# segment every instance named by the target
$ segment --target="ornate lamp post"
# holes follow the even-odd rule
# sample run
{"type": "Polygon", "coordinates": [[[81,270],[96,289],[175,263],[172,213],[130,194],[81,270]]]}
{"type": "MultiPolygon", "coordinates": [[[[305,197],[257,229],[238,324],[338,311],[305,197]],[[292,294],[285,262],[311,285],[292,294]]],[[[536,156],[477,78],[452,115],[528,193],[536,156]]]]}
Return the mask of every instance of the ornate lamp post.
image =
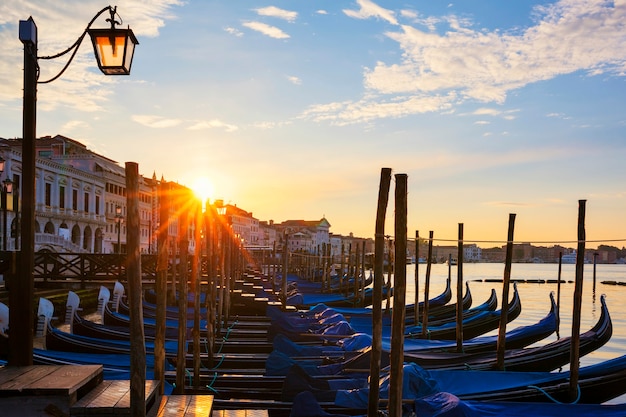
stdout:
{"type": "MultiPolygon", "coordinates": [[[[7,177],[0,186],[1,200],[0,202],[2,207],[3,215],[3,224],[2,228],[3,232],[2,239],[2,250],[7,252],[7,195],[12,193],[13,186],[13,182],[7,177]]],[[[0,175],[4,172],[5,166],[5,160],[0,156],[0,175]]]]}
{"type": "Polygon", "coordinates": [[[34,265],[35,193],[35,150],[37,85],[51,82],[60,77],[70,64],[86,34],[90,33],[99,67],[104,74],[129,74],[134,50],[137,40],[130,29],[118,29],[114,26],[120,24],[116,19],[116,7],[107,6],[97,13],[74,44],[61,53],[50,56],[38,56],[38,38],[37,27],[32,17],[19,22],[19,38],[24,46],[24,69],[22,171],[22,189],[23,209],[20,235],[22,242],[17,268],[17,273],[12,279],[12,290],[10,294],[10,328],[21,330],[12,332],[9,364],[20,366],[32,365],[34,312],[32,306],[34,287],[33,273],[34,265]],[[39,60],[59,58],[71,51],[73,51],[67,63],[57,75],[47,81],[38,81],[39,67],[39,60]],[[91,29],[91,25],[107,10],[110,14],[110,29],[100,30],[91,29]]]}
{"type": "Polygon", "coordinates": [[[122,207],[118,205],[115,210],[116,225],[117,235],[117,240],[116,253],[119,254],[121,253],[121,223],[123,222],[122,207]]]}
{"type": "Polygon", "coordinates": [[[8,211],[7,202],[7,195],[12,193],[13,187],[13,183],[8,177],[2,182],[1,189],[1,199],[3,214],[3,225],[2,246],[2,250],[6,251],[8,250],[7,241],[7,209],[8,211]]]}

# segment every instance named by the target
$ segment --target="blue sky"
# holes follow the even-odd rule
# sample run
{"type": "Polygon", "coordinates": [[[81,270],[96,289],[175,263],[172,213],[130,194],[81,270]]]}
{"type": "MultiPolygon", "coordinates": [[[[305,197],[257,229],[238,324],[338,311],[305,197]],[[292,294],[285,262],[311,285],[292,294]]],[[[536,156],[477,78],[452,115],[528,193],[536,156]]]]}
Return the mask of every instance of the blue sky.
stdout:
{"type": "MultiPolygon", "coordinates": [[[[117,2],[118,14],[140,39],[130,77],[105,77],[97,71],[91,46],[85,41],[68,71],[56,82],[39,86],[37,135],[63,134],[119,162],[138,161],[140,172],[191,185],[200,177],[210,178],[214,195],[250,211],[260,220],[316,219],[326,216],[336,233],[373,236],[380,171],[383,166],[409,175],[408,236],[433,230],[437,239],[456,239],[458,224],[463,222],[466,240],[506,240],[508,213],[517,213],[515,239],[536,244],[576,240],[578,199],[587,199],[586,237],[622,247],[626,232],[626,140],[626,3],[590,0],[417,2],[355,0],[347,1],[204,1],[148,0],[117,2]]],[[[40,56],[57,53],[72,44],[94,14],[107,4],[77,0],[0,1],[0,137],[21,137],[22,46],[17,37],[17,22],[32,15],[38,26],[40,56]]],[[[64,62],[40,61],[42,80],[54,75],[64,62]]],[[[388,212],[387,233],[393,234],[393,199],[388,212]]],[[[102,18],[93,27],[107,25],[102,18]]]]}

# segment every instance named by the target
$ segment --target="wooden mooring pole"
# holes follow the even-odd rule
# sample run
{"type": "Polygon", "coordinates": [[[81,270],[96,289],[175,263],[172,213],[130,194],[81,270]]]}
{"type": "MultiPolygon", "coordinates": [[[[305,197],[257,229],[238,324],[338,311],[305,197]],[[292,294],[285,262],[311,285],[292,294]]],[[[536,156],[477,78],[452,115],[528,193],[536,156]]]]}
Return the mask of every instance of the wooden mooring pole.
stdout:
{"type": "Polygon", "coordinates": [[[407,236],[407,174],[396,174],[395,207],[395,251],[396,255],[394,267],[394,290],[392,316],[392,332],[391,349],[390,372],[389,417],[402,417],[404,348],[404,336],[406,305],[406,258],[407,236]]]}
{"type": "MultiPolygon", "coordinates": [[[[178,222],[178,232],[180,259],[178,266],[179,271],[178,290],[178,315],[179,319],[178,334],[178,342],[176,372],[176,381],[175,394],[183,394],[184,390],[186,366],[186,353],[185,349],[186,343],[186,324],[187,320],[186,315],[188,303],[187,301],[188,293],[187,285],[188,275],[188,251],[189,243],[188,238],[189,216],[187,210],[182,210],[178,222]]],[[[188,196],[181,196],[178,190],[176,197],[181,204],[188,196]]]]}
{"type": "Polygon", "coordinates": [[[514,226],[516,214],[510,212],[509,217],[508,233],[503,285],[499,330],[497,344],[497,370],[504,370],[505,366],[504,362],[506,326],[508,320],[509,290],[511,274],[511,269],[513,246],[514,226]]]}
{"type": "Polygon", "coordinates": [[[578,238],[575,280],[575,286],[573,304],[572,333],[571,339],[570,362],[569,396],[572,401],[578,397],[579,362],[580,354],[579,350],[580,344],[581,309],[582,303],[583,281],[584,269],[586,233],[585,228],[586,200],[579,200],[578,221],[578,226],[577,230],[578,238]]]}
{"type": "Polygon", "coordinates": [[[287,233],[285,233],[283,242],[284,242],[283,248],[282,271],[282,282],[281,280],[282,288],[282,305],[284,311],[287,305],[287,288],[288,264],[289,266],[288,258],[289,254],[288,243],[289,238],[287,233]]]}
{"type": "Polygon", "coordinates": [[[463,352],[463,278],[463,251],[464,227],[463,223],[459,223],[458,228],[458,242],[457,265],[457,277],[456,296],[457,300],[456,307],[456,336],[457,352],[463,352]]]}
{"type": "Polygon", "coordinates": [[[201,239],[203,224],[203,220],[202,205],[200,201],[194,203],[194,245],[195,249],[192,264],[191,286],[194,293],[194,305],[193,328],[192,332],[193,340],[193,386],[197,389],[200,385],[200,368],[201,364],[200,353],[200,316],[201,270],[202,248],[202,239],[201,239]]]}
{"type": "Polygon", "coordinates": [[[164,375],[165,361],[165,342],[166,320],[167,292],[168,254],[169,205],[169,197],[166,191],[166,186],[162,180],[158,186],[159,215],[160,223],[157,232],[157,263],[155,289],[156,295],[156,331],[154,349],[155,363],[154,368],[155,378],[160,381],[159,390],[160,395],[164,395],[165,379],[164,375]]]}
{"type": "Polygon", "coordinates": [[[127,197],[127,253],[126,267],[129,297],[130,319],[130,372],[131,376],[130,385],[130,415],[141,417],[146,415],[145,387],[146,373],[146,356],[143,313],[143,299],[141,269],[140,239],[141,231],[139,208],[139,179],[138,164],[134,162],[126,162],[125,166],[127,197]]]}
{"type": "Polygon", "coordinates": [[[414,299],[414,323],[416,326],[419,322],[419,275],[418,271],[419,267],[419,232],[417,229],[415,232],[415,262],[414,285],[414,292],[415,290],[414,299]]]}
{"type": "MultiPolygon", "coordinates": [[[[379,389],[380,372],[382,349],[382,288],[384,284],[384,255],[385,237],[384,233],[385,221],[385,216],[387,208],[391,178],[391,168],[382,168],[381,173],[375,228],[375,232],[374,277],[372,301],[372,319],[373,323],[372,342],[372,349],[370,363],[370,387],[368,401],[368,417],[378,417],[379,389]]],[[[343,245],[342,247],[342,260],[343,258],[343,245]]]]}
{"type": "Polygon", "coordinates": [[[427,264],[425,279],[424,297],[422,327],[422,337],[426,337],[428,329],[429,299],[430,276],[431,272],[432,257],[433,245],[434,231],[429,231],[428,259],[427,264]]]}
{"type": "Polygon", "coordinates": [[[556,303],[557,307],[556,324],[556,331],[557,339],[560,339],[560,308],[561,290],[561,286],[562,264],[562,257],[563,253],[560,250],[559,255],[558,271],[557,288],[557,299],[556,303]]]}

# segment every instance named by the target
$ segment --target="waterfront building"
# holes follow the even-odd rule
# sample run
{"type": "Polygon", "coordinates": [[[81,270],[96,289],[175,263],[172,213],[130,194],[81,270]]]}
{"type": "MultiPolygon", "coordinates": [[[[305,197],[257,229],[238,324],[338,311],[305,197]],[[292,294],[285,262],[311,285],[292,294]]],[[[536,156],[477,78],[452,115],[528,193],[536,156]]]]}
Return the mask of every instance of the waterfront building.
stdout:
{"type": "Polygon", "coordinates": [[[463,250],[464,262],[480,262],[482,259],[482,249],[475,244],[467,244],[463,246],[463,250]]]}
{"type": "MultiPolygon", "coordinates": [[[[43,150],[37,149],[35,172],[36,205],[35,210],[35,251],[42,250],[91,253],[103,251],[103,238],[106,228],[104,183],[97,175],[82,170],[72,165],[53,158],[49,146],[44,146],[43,150]]],[[[2,139],[0,143],[0,154],[6,161],[2,180],[8,178],[13,181],[13,193],[7,200],[7,222],[9,226],[2,233],[10,235],[5,250],[19,250],[20,245],[19,232],[19,216],[22,164],[21,139],[2,139]]]]}
{"type": "Polygon", "coordinates": [[[293,252],[298,251],[312,254],[319,253],[324,245],[330,245],[330,235],[329,230],[331,226],[325,217],[319,220],[288,220],[276,225],[279,235],[289,234],[289,250],[293,252]]]}
{"type": "MultiPolygon", "coordinates": [[[[126,240],[126,195],[125,170],[116,162],[90,150],[80,142],[63,136],[44,136],[36,140],[36,164],[35,251],[46,250],[61,252],[108,253],[125,252],[126,240]]],[[[7,233],[10,237],[7,242],[7,250],[19,250],[19,193],[22,168],[22,139],[0,139],[0,155],[6,161],[1,180],[8,178],[14,182],[14,191],[7,201],[7,233]]],[[[141,222],[140,237],[142,254],[152,251],[154,199],[154,183],[142,177],[140,183],[139,209],[141,222]]]]}

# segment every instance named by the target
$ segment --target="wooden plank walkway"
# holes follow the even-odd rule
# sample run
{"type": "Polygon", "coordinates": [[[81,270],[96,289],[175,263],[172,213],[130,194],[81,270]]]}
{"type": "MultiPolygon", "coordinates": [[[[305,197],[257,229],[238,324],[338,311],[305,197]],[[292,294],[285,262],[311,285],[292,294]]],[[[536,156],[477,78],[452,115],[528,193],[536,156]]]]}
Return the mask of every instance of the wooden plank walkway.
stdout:
{"type": "MultiPolygon", "coordinates": [[[[106,380],[99,385],[73,405],[70,410],[70,415],[74,417],[103,416],[107,415],[124,416],[122,415],[130,416],[130,381],[126,380],[106,380]]],[[[156,401],[158,391],[159,381],[146,380],[145,391],[146,410],[152,408],[156,401]]]]}
{"type": "Polygon", "coordinates": [[[233,410],[227,409],[222,410],[213,410],[212,417],[268,417],[269,413],[268,410],[253,409],[233,410]]]}
{"type": "Polygon", "coordinates": [[[101,382],[103,377],[102,365],[68,365],[64,366],[48,365],[34,365],[21,367],[5,367],[0,369],[0,414],[9,416],[13,415],[36,416],[69,415],[71,405],[101,382]]]}
{"type": "Polygon", "coordinates": [[[166,417],[170,416],[185,417],[199,417],[201,416],[208,417],[212,415],[213,395],[170,395],[161,397],[160,403],[147,413],[147,417],[166,417]]]}

